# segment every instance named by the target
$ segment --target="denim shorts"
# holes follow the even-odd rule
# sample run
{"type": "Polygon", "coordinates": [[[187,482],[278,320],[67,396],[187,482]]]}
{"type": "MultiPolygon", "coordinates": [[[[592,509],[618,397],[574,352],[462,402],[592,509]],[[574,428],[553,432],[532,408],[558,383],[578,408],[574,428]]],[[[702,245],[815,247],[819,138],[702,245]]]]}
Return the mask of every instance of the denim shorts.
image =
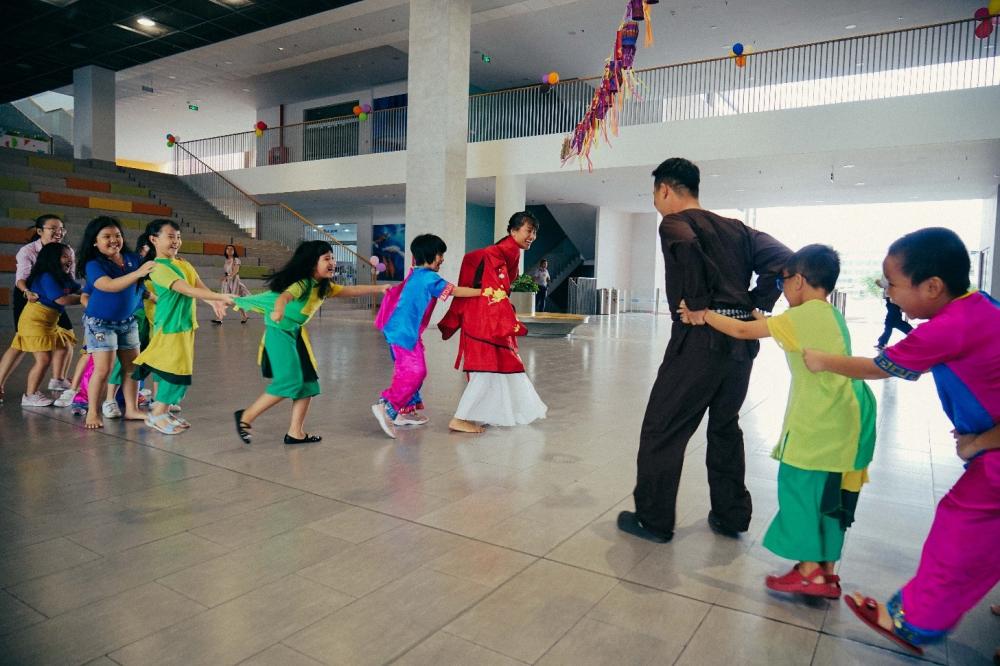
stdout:
{"type": "Polygon", "coordinates": [[[86,348],[89,353],[108,351],[140,349],[140,341],[137,322],[134,317],[121,321],[112,321],[99,319],[84,315],[83,320],[86,348]]]}

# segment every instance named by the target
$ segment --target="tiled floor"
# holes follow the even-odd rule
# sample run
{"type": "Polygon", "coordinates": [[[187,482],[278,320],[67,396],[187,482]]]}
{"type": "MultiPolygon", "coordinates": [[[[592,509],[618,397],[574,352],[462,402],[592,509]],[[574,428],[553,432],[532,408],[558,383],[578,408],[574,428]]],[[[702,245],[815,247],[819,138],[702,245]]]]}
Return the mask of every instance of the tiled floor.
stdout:
{"type": "MultiPolygon", "coordinates": [[[[782,355],[767,341],[756,367],[742,420],[747,440],[748,478],[756,511],[750,534],[735,542],[708,531],[703,430],[692,439],[679,502],[680,523],[673,543],[658,546],[623,535],[613,526],[617,511],[630,507],[638,432],[648,393],[670,329],[665,319],[631,314],[582,327],[572,340],[526,338],[521,345],[530,376],[550,408],[549,418],[530,427],[491,430],[482,436],[449,434],[445,427],[464,380],[452,367],[455,345],[427,336],[431,371],[425,394],[432,423],[388,441],[377,427],[368,408],[391,374],[386,349],[367,321],[328,311],[312,325],[325,392],[313,403],[308,429],[325,437],[320,445],[282,446],[289,408],[282,407],[258,421],[254,444],[243,447],[233,433],[231,411],[248,403],[264,386],[253,363],[262,322],[199,331],[195,383],[183,407],[194,429],[176,438],[152,433],[139,424],[110,423],[103,432],[85,432],[66,409],[22,410],[14,398],[0,410],[0,662],[15,664],[378,664],[396,660],[402,664],[891,664],[916,662],[860,625],[841,603],[794,601],[765,591],[762,577],[788,567],[758,543],[776,507],[776,463],[767,456],[783,413],[788,375],[782,355]]],[[[857,524],[849,533],[842,568],[846,586],[884,595],[896,589],[914,569],[936,500],[962,472],[929,378],[916,384],[878,383],[880,435],[870,486],[863,492],[857,524]]],[[[963,621],[949,642],[928,651],[927,661],[985,665],[1000,641],[1000,620],[989,616],[987,602],[1000,603],[999,588],[963,621]]],[[[866,349],[874,331],[857,323],[856,348],[866,349]]],[[[9,395],[21,388],[27,363],[8,384],[9,395]]]]}

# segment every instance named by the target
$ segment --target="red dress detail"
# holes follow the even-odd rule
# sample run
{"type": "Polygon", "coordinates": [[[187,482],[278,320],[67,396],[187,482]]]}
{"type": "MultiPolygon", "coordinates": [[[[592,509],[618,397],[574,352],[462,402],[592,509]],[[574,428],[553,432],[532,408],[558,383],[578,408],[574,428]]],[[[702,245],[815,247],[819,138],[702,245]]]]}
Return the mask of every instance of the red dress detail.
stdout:
{"type": "Polygon", "coordinates": [[[509,235],[494,245],[467,253],[462,260],[458,286],[478,288],[489,293],[472,298],[455,298],[438,326],[446,340],[460,330],[460,344],[455,366],[466,372],[523,373],[525,368],[518,354],[516,337],[526,334],[527,330],[524,324],[518,321],[509,299],[510,285],[517,276],[520,258],[520,248],[509,235]]]}

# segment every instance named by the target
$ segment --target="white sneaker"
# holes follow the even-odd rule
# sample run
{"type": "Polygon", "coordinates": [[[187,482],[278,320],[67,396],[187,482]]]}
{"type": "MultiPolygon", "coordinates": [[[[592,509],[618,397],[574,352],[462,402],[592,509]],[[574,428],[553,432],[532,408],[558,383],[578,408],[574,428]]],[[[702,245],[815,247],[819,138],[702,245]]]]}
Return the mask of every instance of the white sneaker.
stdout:
{"type": "Polygon", "coordinates": [[[102,413],[105,418],[113,419],[122,417],[122,413],[119,406],[116,401],[104,401],[102,404],[102,413]]]}
{"type": "Polygon", "coordinates": [[[381,428],[389,437],[395,439],[396,435],[395,427],[392,420],[389,416],[386,409],[386,404],[379,402],[372,405],[371,409],[381,428]]]}
{"type": "Polygon", "coordinates": [[[142,395],[148,399],[152,394],[152,390],[147,388],[143,388],[138,391],[138,395],[142,395]]]}
{"type": "Polygon", "coordinates": [[[399,426],[418,426],[425,425],[430,420],[425,416],[421,415],[416,412],[410,412],[408,413],[399,413],[393,421],[394,425],[399,426]]]}
{"type": "Polygon", "coordinates": [[[29,395],[26,394],[22,396],[21,403],[21,407],[47,407],[52,405],[54,401],[50,398],[39,392],[29,395]]]}
{"type": "Polygon", "coordinates": [[[53,391],[59,390],[60,391],[67,390],[71,387],[71,383],[65,379],[56,379],[54,378],[49,380],[48,386],[48,390],[53,391]]]}
{"type": "Polygon", "coordinates": [[[55,407],[63,408],[71,405],[77,392],[68,388],[63,390],[59,397],[54,402],[55,407]]]}

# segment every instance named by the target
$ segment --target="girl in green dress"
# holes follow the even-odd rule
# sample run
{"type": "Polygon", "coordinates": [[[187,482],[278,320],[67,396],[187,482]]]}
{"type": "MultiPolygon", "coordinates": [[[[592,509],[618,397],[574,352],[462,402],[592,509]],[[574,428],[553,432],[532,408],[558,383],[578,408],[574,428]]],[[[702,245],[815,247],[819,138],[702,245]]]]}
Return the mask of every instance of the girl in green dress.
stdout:
{"type": "Polygon", "coordinates": [[[317,240],[301,242],[290,261],[266,281],[270,291],[235,299],[235,309],[264,314],[265,328],[258,359],[264,376],[272,380],[265,392],[249,407],[234,412],[237,433],[244,443],[251,443],[251,425],[257,417],[286,398],[292,400],[291,422],[283,440],[285,444],[320,442],[321,436],[305,433],[304,424],[311,398],[320,393],[316,362],[305,326],[327,297],[353,297],[384,293],[390,285],[342,286],[332,282],[336,265],[332,247],[327,241],[317,240]]]}
{"type": "Polygon", "coordinates": [[[177,256],[182,243],[179,226],[174,221],[161,219],[152,221],[146,228],[155,258],[155,266],[148,276],[156,295],[156,306],[149,344],[135,360],[135,378],[141,379],[151,375],[157,382],[156,402],[146,419],[147,425],[165,434],[175,435],[189,425],[170,414],[169,405],[179,405],[191,383],[194,351],[194,332],[197,327],[195,298],[210,303],[217,317],[224,314],[226,305],[233,302],[233,296],[212,291],[206,287],[191,264],[177,256]]]}

